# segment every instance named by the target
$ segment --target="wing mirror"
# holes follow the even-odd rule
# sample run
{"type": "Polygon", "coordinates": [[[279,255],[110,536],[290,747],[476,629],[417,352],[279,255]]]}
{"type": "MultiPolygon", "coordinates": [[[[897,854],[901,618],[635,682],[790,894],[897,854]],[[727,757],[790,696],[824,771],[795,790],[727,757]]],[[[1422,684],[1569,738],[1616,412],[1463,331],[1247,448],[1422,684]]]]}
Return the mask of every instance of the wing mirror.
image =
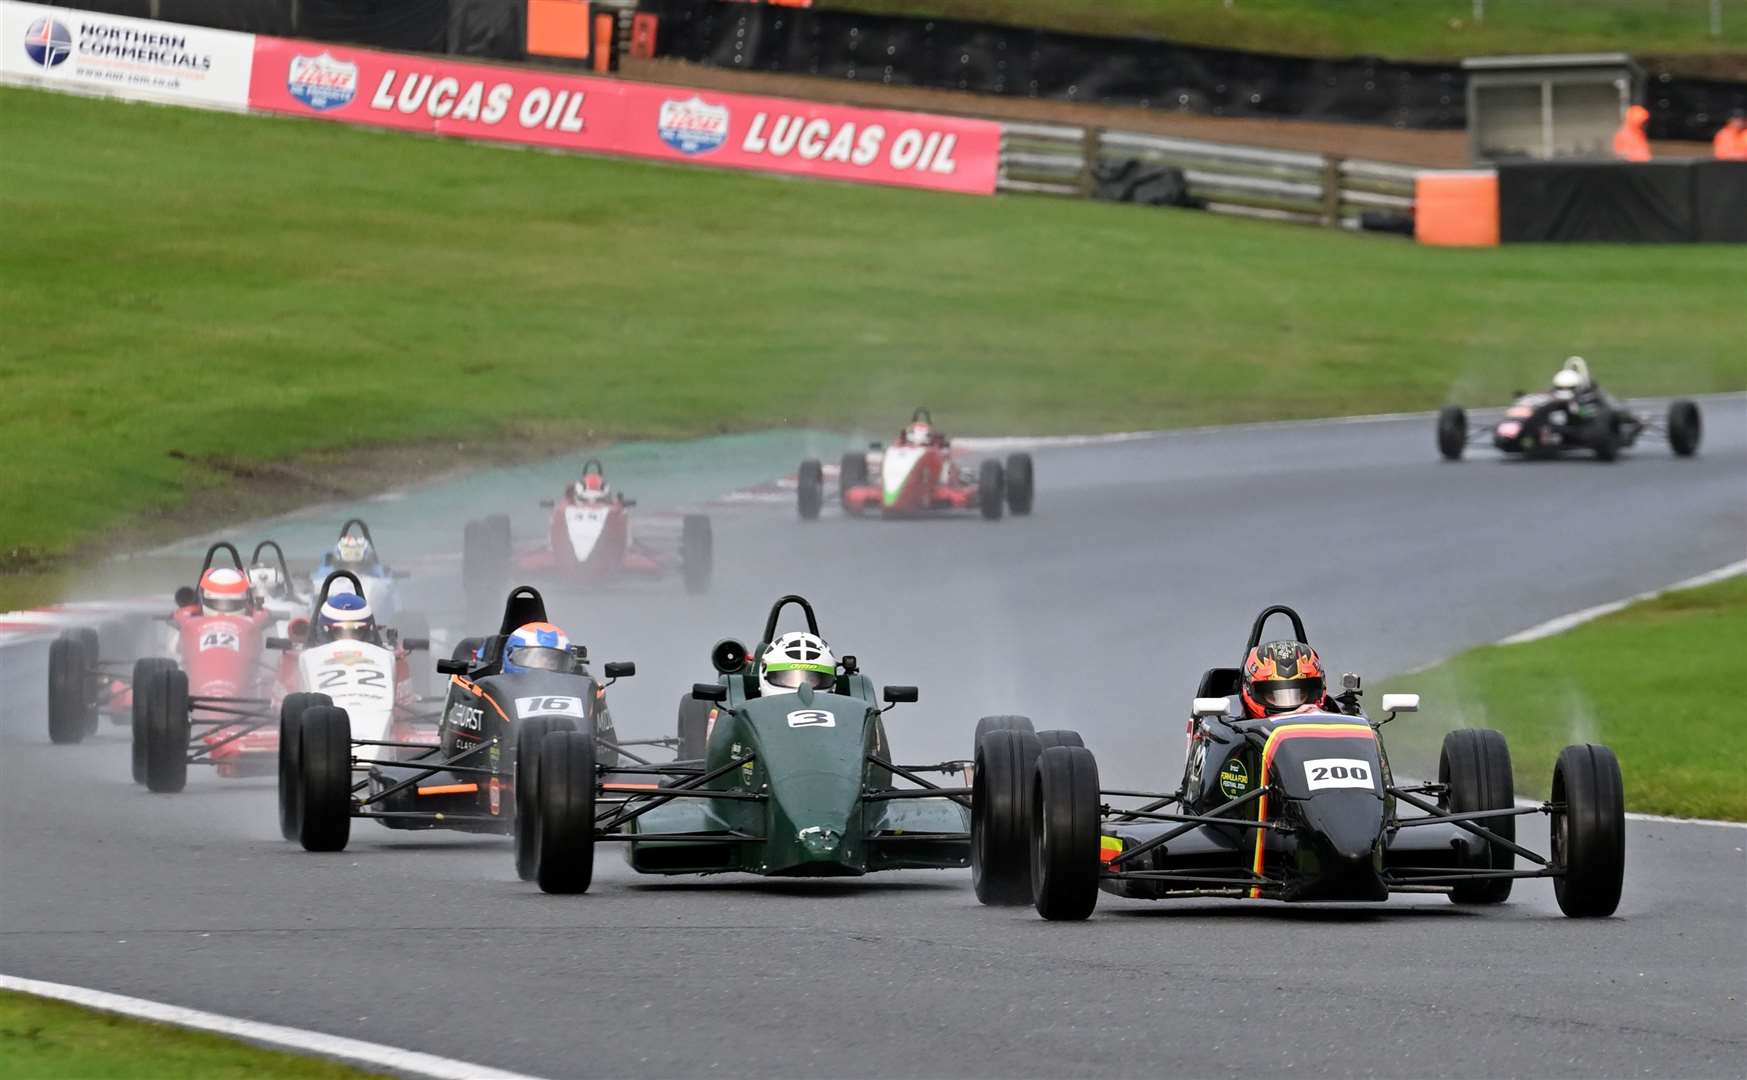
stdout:
{"type": "Polygon", "coordinates": [[[637,670],[634,662],[609,662],[604,665],[604,675],[611,680],[633,676],[637,670]]]}
{"type": "Polygon", "coordinates": [[[556,500],[548,498],[544,499],[540,499],[538,505],[542,508],[548,509],[555,508],[556,504],[556,500]]]}
{"type": "Polygon", "coordinates": [[[745,645],[734,639],[724,639],[713,647],[710,655],[712,664],[717,671],[723,674],[734,674],[744,670],[748,657],[748,652],[745,645]]]}
{"type": "Polygon", "coordinates": [[[692,692],[692,697],[696,700],[718,703],[726,702],[728,694],[728,688],[724,685],[717,683],[695,683],[692,692]]]}
{"type": "Polygon", "coordinates": [[[875,451],[879,451],[883,449],[883,443],[879,441],[873,441],[868,444],[868,449],[875,451]]]}
{"type": "Polygon", "coordinates": [[[294,647],[293,643],[289,637],[270,636],[264,639],[264,647],[269,650],[284,651],[288,651],[294,647]]]}
{"type": "Polygon", "coordinates": [[[1380,706],[1382,710],[1391,714],[1399,712],[1418,712],[1420,707],[1420,695],[1415,693],[1392,693],[1381,695],[1380,706]]]}
{"type": "Polygon", "coordinates": [[[621,506],[628,508],[637,506],[637,500],[633,499],[620,499],[619,502],[621,506]]]}
{"type": "Polygon", "coordinates": [[[1203,718],[1228,715],[1230,711],[1230,697],[1197,697],[1192,700],[1192,716],[1198,719],[1203,718]]]}
{"type": "Polygon", "coordinates": [[[913,703],[919,700],[919,692],[917,686],[889,685],[882,688],[882,695],[887,703],[891,705],[902,703],[913,703]]]}
{"type": "Polygon", "coordinates": [[[448,659],[439,659],[436,663],[436,672],[443,675],[466,675],[470,668],[469,662],[464,660],[448,659]]]}
{"type": "Polygon", "coordinates": [[[399,643],[407,652],[420,651],[430,651],[430,639],[409,637],[399,639],[399,643]]]}
{"type": "Polygon", "coordinates": [[[173,599],[175,605],[178,609],[196,605],[198,598],[197,591],[192,587],[185,585],[176,589],[173,599]]]}

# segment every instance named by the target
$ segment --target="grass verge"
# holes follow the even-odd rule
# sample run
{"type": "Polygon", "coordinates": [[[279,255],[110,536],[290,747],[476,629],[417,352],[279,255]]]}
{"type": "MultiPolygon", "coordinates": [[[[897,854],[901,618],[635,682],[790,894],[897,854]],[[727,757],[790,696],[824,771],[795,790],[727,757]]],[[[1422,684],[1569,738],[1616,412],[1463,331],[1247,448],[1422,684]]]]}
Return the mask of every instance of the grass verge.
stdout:
{"type": "Polygon", "coordinates": [[[0,1075],[10,1080],[181,1080],[190,1076],[208,1080],[259,1080],[362,1080],[375,1075],[332,1061],[264,1049],[218,1035],[141,1021],[16,992],[0,991],[0,1075]]]}
{"type": "Polygon", "coordinates": [[[1456,726],[1495,727],[1509,739],[1518,791],[1535,798],[1548,795],[1555,756],[1564,745],[1591,741],[1611,746],[1620,758],[1629,811],[1747,821],[1747,792],[1740,784],[1739,767],[1747,758],[1747,728],[1741,721],[1739,698],[1729,676],[1747,649],[1747,576],[1669,593],[1535,643],[1477,648],[1429,671],[1394,682],[1424,695],[1424,714],[1401,718],[1387,730],[1394,755],[1399,744],[1416,775],[1434,775],[1443,726],[1433,727],[1439,717],[1456,717],[1456,726]]]}
{"type": "Polygon", "coordinates": [[[821,7],[991,22],[1094,34],[1158,37],[1187,43],[1296,55],[1379,55],[1404,59],[1449,59],[1481,54],[1625,51],[1636,53],[1747,54],[1747,14],[1728,4],[1720,36],[1710,35],[1710,0],[1488,0],[1482,20],[1474,20],[1474,0],[1101,0],[1096,3],[1061,3],[1056,0],[820,0],[821,7]]]}
{"type": "Polygon", "coordinates": [[[1502,399],[1514,387],[1539,382],[1567,352],[1583,352],[1620,393],[1695,393],[1747,386],[1734,325],[1716,314],[1738,306],[1738,254],[1730,248],[1562,247],[1473,251],[1424,250],[1398,240],[1105,204],[1031,198],[981,199],[519,151],[297,121],[223,115],[0,88],[0,216],[7,241],[0,246],[0,570],[42,566],[122,524],[165,514],[313,456],[342,461],[362,448],[452,440],[557,449],[591,437],[689,435],[790,426],[886,428],[922,402],[952,431],[1060,433],[1373,412],[1502,399]]]}

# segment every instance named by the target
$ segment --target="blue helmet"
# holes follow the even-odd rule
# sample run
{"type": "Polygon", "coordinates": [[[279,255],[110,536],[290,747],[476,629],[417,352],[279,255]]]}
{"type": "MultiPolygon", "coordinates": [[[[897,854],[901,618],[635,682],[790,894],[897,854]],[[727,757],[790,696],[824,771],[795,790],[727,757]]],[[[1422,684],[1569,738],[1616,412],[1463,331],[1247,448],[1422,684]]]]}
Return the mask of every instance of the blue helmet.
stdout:
{"type": "Polygon", "coordinates": [[[574,670],[574,658],[570,651],[570,641],[562,629],[547,622],[535,622],[522,625],[506,639],[503,649],[502,670],[507,673],[516,673],[533,670],[568,672],[574,670]]]}
{"type": "Polygon", "coordinates": [[[318,619],[318,640],[324,641],[345,640],[374,640],[376,636],[376,626],[372,612],[365,598],[352,593],[338,593],[330,596],[322,606],[318,619]]]}

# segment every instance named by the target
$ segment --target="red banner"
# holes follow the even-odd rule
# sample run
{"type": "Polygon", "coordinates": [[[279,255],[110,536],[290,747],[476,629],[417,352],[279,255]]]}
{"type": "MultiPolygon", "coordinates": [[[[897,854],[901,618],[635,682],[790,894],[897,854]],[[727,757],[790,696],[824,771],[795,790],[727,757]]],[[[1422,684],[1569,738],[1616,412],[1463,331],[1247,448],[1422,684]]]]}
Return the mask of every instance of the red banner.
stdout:
{"type": "Polygon", "coordinates": [[[440,134],[825,178],[992,195],[998,168],[1000,127],[992,122],[732,94],[720,94],[613,79],[556,74],[524,68],[467,64],[424,57],[258,36],[248,104],[253,109],[440,134]]]}

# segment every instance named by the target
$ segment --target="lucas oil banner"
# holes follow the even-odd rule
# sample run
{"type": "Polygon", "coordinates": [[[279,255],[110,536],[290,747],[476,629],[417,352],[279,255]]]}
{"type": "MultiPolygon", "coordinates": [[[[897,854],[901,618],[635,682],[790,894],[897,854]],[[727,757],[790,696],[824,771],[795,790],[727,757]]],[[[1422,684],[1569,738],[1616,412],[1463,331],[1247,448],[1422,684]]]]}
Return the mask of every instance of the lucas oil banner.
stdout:
{"type": "Polygon", "coordinates": [[[990,122],[701,91],[513,67],[467,64],[425,57],[259,36],[248,100],[253,109],[345,122],[509,142],[844,180],[992,195],[998,168],[1000,125],[990,122]]]}

